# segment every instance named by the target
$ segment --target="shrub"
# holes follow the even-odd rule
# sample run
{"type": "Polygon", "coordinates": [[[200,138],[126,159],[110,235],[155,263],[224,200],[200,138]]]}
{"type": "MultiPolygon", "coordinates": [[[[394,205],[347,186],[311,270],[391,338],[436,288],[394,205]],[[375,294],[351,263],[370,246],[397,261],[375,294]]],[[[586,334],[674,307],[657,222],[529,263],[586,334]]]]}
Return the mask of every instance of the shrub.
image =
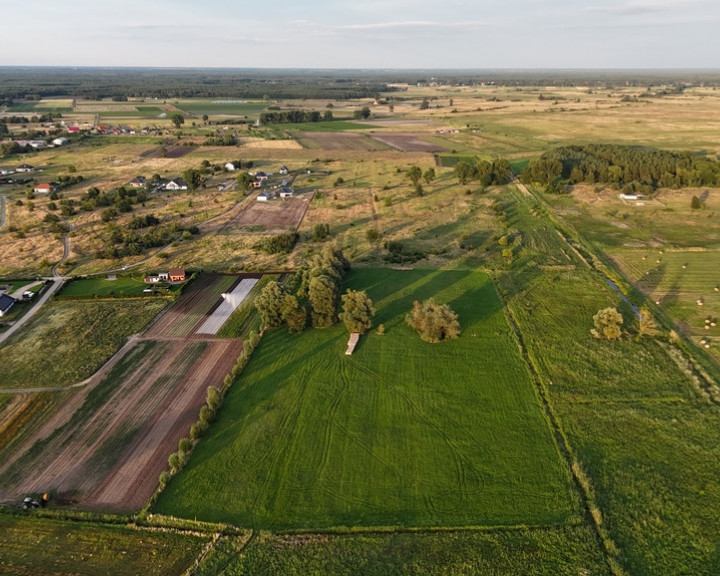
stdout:
{"type": "Polygon", "coordinates": [[[435,343],[447,339],[458,338],[460,331],[460,327],[457,314],[453,312],[447,304],[443,305],[437,305],[432,298],[423,302],[422,304],[417,301],[413,302],[413,308],[406,317],[406,322],[415,329],[417,330],[423,340],[428,342],[435,343]]]}
{"type": "Polygon", "coordinates": [[[595,328],[591,330],[592,335],[598,338],[602,338],[610,340],[619,339],[621,335],[621,326],[623,322],[622,315],[618,312],[616,308],[609,307],[598,311],[593,317],[594,324],[595,328]]]}

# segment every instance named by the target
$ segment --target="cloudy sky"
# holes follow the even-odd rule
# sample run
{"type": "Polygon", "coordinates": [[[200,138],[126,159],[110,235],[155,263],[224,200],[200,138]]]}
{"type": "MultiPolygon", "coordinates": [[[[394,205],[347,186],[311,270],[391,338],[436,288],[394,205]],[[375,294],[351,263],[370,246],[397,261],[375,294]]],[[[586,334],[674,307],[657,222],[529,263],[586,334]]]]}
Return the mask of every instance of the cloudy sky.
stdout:
{"type": "Polygon", "coordinates": [[[319,68],[720,68],[720,2],[716,0],[304,0],[248,0],[241,2],[226,0],[33,0],[16,1],[0,0],[3,24],[0,65],[319,68]]]}

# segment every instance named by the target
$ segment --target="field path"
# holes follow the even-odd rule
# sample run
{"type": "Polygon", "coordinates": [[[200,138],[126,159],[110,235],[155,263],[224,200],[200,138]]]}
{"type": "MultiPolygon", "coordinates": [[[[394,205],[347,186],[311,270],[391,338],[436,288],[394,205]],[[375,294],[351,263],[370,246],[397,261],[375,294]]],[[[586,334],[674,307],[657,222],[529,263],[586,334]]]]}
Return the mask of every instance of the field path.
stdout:
{"type": "Polygon", "coordinates": [[[4,226],[6,222],[6,197],[7,196],[4,195],[0,196],[0,228],[4,227],[4,226]]]}

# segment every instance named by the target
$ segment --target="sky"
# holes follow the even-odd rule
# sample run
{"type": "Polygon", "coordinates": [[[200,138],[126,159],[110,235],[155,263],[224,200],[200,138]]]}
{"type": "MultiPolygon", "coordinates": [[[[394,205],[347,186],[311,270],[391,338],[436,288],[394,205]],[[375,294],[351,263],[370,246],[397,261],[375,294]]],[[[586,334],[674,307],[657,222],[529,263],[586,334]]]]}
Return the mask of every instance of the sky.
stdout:
{"type": "Polygon", "coordinates": [[[448,69],[649,68],[720,68],[720,2],[716,0],[309,0],[111,0],[22,0],[0,0],[3,25],[0,47],[0,66],[137,66],[164,67],[448,69]]]}

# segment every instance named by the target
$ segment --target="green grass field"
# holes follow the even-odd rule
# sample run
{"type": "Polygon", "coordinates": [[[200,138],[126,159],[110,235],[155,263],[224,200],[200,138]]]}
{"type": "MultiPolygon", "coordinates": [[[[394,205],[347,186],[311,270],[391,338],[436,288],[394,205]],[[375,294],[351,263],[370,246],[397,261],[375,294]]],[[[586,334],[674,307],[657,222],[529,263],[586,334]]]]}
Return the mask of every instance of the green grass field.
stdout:
{"type": "Polygon", "coordinates": [[[528,356],[541,377],[574,459],[590,479],[591,489],[601,512],[601,523],[613,541],[611,554],[630,575],[702,574],[720,574],[718,511],[720,504],[719,466],[720,414],[715,406],[701,396],[688,373],[675,360],[681,353],[664,338],[635,341],[631,336],[637,330],[631,313],[599,275],[580,265],[571,270],[557,270],[552,255],[561,254],[563,241],[551,226],[539,226],[526,205],[530,200],[513,193],[510,211],[512,224],[528,235],[527,245],[511,272],[502,276],[499,283],[527,349],[528,356]],[[623,312],[628,335],[618,342],[597,341],[589,333],[594,312],[608,306],[618,306],[623,312]]]}
{"type": "Polygon", "coordinates": [[[352,358],[344,355],[347,333],[342,325],[292,336],[282,328],[267,333],[244,373],[232,388],[219,419],[194,453],[189,465],[160,496],[156,509],[162,513],[273,529],[392,526],[401,527],[455,526],[554,525],[579,521],[568,470],[564,466],[488,275],[469,271],[424,271],[402,272],[375,269],[352,272],[347,285],[367,292],[377,305],[376,323],[384,323],[387,333],[364,335],[352,358]],[[423,342],[403,321],[414,300],[430,297],[449,304],[459,315],[463,331],[459,340],[432,345],[423,342]]]}
{"type": "Polygon", "coordinates": [[[222,540],[215,549],[199,566],[195,576],[236,575],[273,576],[279,574],[331,574],[335,576],[401,576],[411,574],[415,576],[541,576],[600,576],[609,574],[605,560],[599,550],[594,533],[586,526],[528,530],[462,531],[452,532],[333,535],[275,535],[262,532],[240,553],[234,539],[222,540]]]}
{"type": "Polygon", "coordinates": [[[141,274],[136,277],[125,277],[119,276],[114,280],[109,280],[104,276],[97,276],[74,280],[64,285],[61,293],[61,297],[69,297],[73,298],[88,297],[116,297],[142,295],[144,289],[151,287],[144,283],[141,274]]]}
{"type": "Polygon", "coordinates": [[[41,574],[48,576],[94,576],[98,574],[124,576],[135,574],[166,576],[184,574],[209,538],[177,533],[145,530],[127,527],[68,521],[0,515],[0,572],[7,576],[41,574]]]}

